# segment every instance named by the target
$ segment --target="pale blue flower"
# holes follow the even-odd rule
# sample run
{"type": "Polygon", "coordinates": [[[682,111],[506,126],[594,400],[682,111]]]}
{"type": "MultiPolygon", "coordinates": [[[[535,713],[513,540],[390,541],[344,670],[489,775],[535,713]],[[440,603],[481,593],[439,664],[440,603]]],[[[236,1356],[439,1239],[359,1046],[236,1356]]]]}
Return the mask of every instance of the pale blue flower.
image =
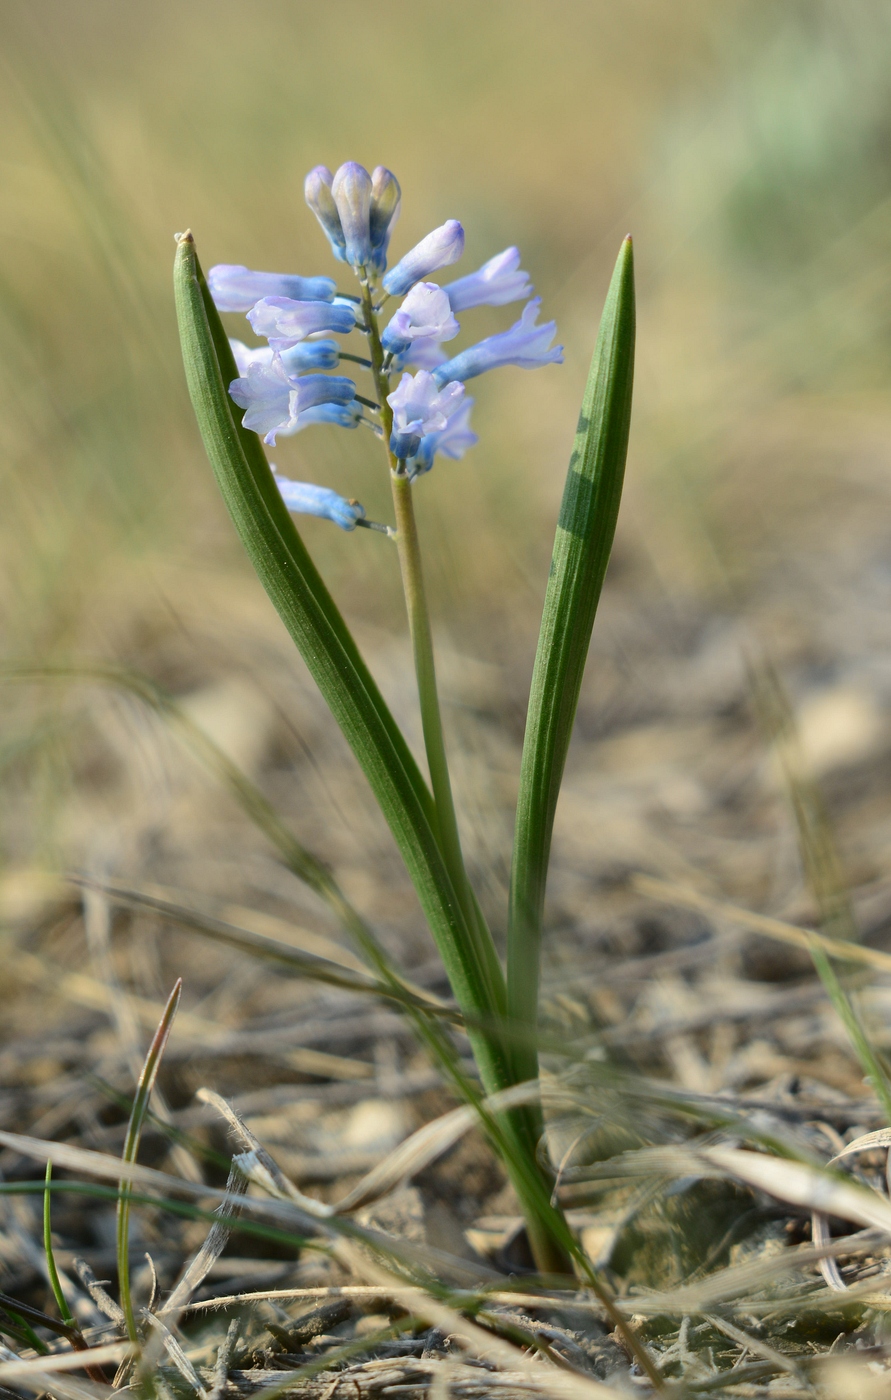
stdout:
{"type": "Polygon", "coordinates": [[[231,382],[229,392],[234,401],[245,411],[243,422],[245,427],[262,435],[266,443],[275,444],[277,432],[296,431],[299,414],[325,403],[348,404],[355,399],[355,384],[346,377],[311,374],[300,377],[288,375],[280,357],[276,354],[269,364],[250,363],[246,375],[231,382]]]}
{"type": "Polygon", "coordinates": [[[338,366],[340,353],[337,343],[330,339],[308,340],[279,352],[268,346],[250,347],[230,337],[229,342],[240,375],[245,376],[251,364],[270,365],[274,356],[278,353],[288,376],[311,370],[322,370],[333,369],[338,366]]]}
{"type": "Polygon", "coordinates": [[[294,421],[283,428],[278,429],[278,436],[292,436],[309,426],[316,424],[332,425],[354,430],[362,419],[362,405],[354,399],[347,403],[324,403],[302,410],[294,421]]]}
{"type": "Polygon", "coordinates": [[[464,230],[457,220],[448,220],[445,224],[434,230],[423,239],[400,260],[385,276],[382,284],[385,291],[391,295],[402,296],[417,282],[423,280],[436,270],[454,263],[462,256],[464,245],[464,230]]]}
{"type": "Polygon", "coordinates": [[[273,475],[287,509],[292,512],[308,514],[328,519],[346,531],[354,530],[358,521],[365,518],[365,510],[358,501],[345,499],[333,490],[310,483],[298,482],[279,475],[273,466],[273,475]]]}
{"type": "Polygon", "coordinates": [[[424,435],[443,431],[464,395],[464,384],[450,383],[441,390],[429,372],[421,370],[415,376],[404,374],[398,388],[386,399],[393,411],[393,426],[390,442],[391,451],[400,461],[416,456],[424,435]]]}
{"type": "Polygon", "coordinates": [[[340,261],[346,262],[345,238],[339,215],[332,192],[333,174],[327,167],[320,165],[311,170],[306,177],[304,186],[306,203],[316,216],[329,242],[335,257],[340,261]]]}
{"type": "Polygon", "coordinates": [[[264,297],[246,315],[255,333],[268,337],[274,349],[285,350],[317,332],[332,331],[343,333],[349,332],[355,325],[355,309],[350,303],[326,303],[314,301],[299,301],[284,297],[264,297]]]}
{"type": "Polygon", "coordinates": [[[370,223],[371,213],[372,180],[367,170],[357,162],[345,162],[334,175],[331,186],[331,193],[339,216],[345,244],[345,259],[354,267],[364,267],[370,264],[372,252],[370,223]]]}
{"type": "Polygon", "coordinates": [[[407,350],[394,359],[392,368],[397,371],[408,368],[423,369],[431,371],[448,360],[448,356],[436,340],[418,339],[413,341],[407,350]]]}
{"type": "Polygon", "coordinates": [[[229,344],[235,360],[239,375],[246,376],[252,364],[267,366],[271,364],[275,352],[268,346],[249,347],[237,339],[229,338],[229,344]]]}
{"type": "Polygon", "coordinates": [[[382,343],[384,349],[394,355],[401,354],[417,341],[428,340],[435,343],[452,339],[459,333],[460,327],[452,312],[449,298],[443,289],[433,282],[419,282],[411,289],[383,332],[382,343]]]}
{"type": "Polygon", "coordinates": [[[535,325],[540,305],[540,298],[535,298],[526,305],[518,322],[508,330],[489,337],[463,351],[434,370],[433,374],[436,382],[440,387],[452,381],[465,381],[490,369],[506,365],[514,365],[525,368],[535,368],[548,363],[563,363],[563,346],[550,346],[557,329],[554,321],[539,326],[535,325]]]}
{"type": "Polygon", "coordinates": [[[410,475],[415,476],[430,470],[436,455],[442,455],[454,459],[459,459],[478,442],[478,436],[470,427],[469,418],[474,399],[464,396],[458,400],[449,415],[444,430],[430,433],[421,438],[418,450],[409,465],[410,475]]]}
{"type": "Polygon", "coordinates": [[[335,293],[335,281],[326,277],[306,277],[268,272],[253,271],[241,265],[217,265],[211,268],[207,276],[207,283],[217,309],[222,312],[247,312],[261,297],[280,296],[302,301],[331,301],[335,293]]]}
{"type": "Polygon", "coordinates": [[[400,210],[401,190],[395,176],[386,167],[378,166],[372,173],[372,188],[370,218],[370,238],[372,253],[370,269],[379,275],[386,267],[387,254],[390,237],[400,210]]]}
{"type": "Polygon", "coordinates": [[[509,247],[483,264],[477,271],[446,285],[444,289],[448,296],[453,311],[457,313],[481,305],[499,306],[530,297],[533,291],[528,274],[520,268],[520,253],[516,247],[509,247]]]}
{"type": "Polygon", "coordinates": [[[311,370],[325,370],[337,368],[340,360],[340,348],[335,340],[326,339],[307,340],[279,351],[280,356],[287,373],[292,375],[311,370]]]}
{"type": "Polygon", "coordinates": [[[262,435],[267,443],[274,443],[276,432],[289,424],[296,415],[291,413],[291,397],[293,389],[279,357],[275,356],[266,364],[255,361],[248,364],[246,374],[230,383],[229,392],[233,400],[244,410],[243,426],[262,435]]]}
{"type": "Polygon", "coordinates": [[[310,373],[299,377],[289,376],[292,393],[290,408],[293,416],[298,416],[306,410],[325,404],[348,404],[355,400],[355,382],[344,376],[333,376],[317,373],[310,373]]]}

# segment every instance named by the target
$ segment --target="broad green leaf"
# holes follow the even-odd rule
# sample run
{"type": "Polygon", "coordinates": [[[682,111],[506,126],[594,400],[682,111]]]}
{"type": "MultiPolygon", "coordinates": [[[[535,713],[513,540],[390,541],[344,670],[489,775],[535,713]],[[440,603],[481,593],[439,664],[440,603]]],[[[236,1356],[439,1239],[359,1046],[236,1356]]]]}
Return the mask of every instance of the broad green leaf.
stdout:
{"type": "MultiPolygon", "coordinates": [[[[253,565],[363,769],[399,847],[440,952],[460,1008],[476,1018],[491,1016],[501,1003],[504,989],[491,987],[491,966],[484,967],[447,871],[433,829],[431,799],[409,751],[278,494],[258,440],[234,420],[223,377],[234,368],[224,358],[230,352],[217,313],[205,290],[191,233],[178,240],[174,276],[178,317],[187,379],[198,424],[225,503],[253,565]],[[226,366],[221,374],[220,355],[226,366]]],[[[497,1036],[470,1032],[484,1085],[491,1092],[505,1086],[510,1068],[497,1036]]]]}
{"type": "MultiPolygon", "coordinates": [[[[536,1026],[542,914],[553,824],[594,619],[613,542],[623,482],[631,408],[635,321],[632,244],[629,237],[622,245],[607,296],[588,379],[560,511],[532,681],[523,751],[514,846],[508,948],[508,1015],[514,1026],[536,1026]]],[[[537,1070],[534,1036],[514,1049],[516,1079],[534,1078],[537,1070]]]]}

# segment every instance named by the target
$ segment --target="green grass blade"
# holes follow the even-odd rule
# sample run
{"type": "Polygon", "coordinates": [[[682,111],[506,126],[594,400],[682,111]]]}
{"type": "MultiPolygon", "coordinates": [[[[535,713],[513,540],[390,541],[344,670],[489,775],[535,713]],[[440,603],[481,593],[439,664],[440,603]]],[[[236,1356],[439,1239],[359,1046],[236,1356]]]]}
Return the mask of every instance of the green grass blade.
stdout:
{"type": "Polygon", "coordinates": [[[51,1193],[49,1189],[52,1177],[52,1164],[48,1162],[46,1170],[46,1188],[44,1194],[44,1213],[43,1217],[44,1239],[44,1247],[50,1284],[62,1321],[69,1325],[76,1325],[64,1295],[56,1264],[52,1242],[51,1211],[51,1193]]]}
{"type": "MultiPolygon", "coordinates": [[[[475,930],[469,927],[446,868],[436,838],[428,789],[419,787],[419,772],[373,683],[346,628],[314,567],[276,490],[258,440],[246,447],[243,431],[233,418],[221,368],[207,301],[201,287],[198,263],[191,233],[178,241],[174,277],[183,356],[193,406],[211,464],[236,529],[262,582],[359,761],[401,851],[462,1010],[489,1015],[495,1010],[490,993],[490,969],[478,955],[475,930]]],[[[472,1033],[474,1050],[487,1090],[505,1087],[510,1072],[506,1053],[495,1035],[472,1033]]]]}
{"type": "MultiPolygon", "coordinates": [[[[584,397],[557,528],[530,695],[522,761],[513,856],[510,920],[508,934],[508,1016],[519,1027],[535,1027],[537,1019],[541,924],[553,822],[594,619],[613,541],[622,489],[630,420],[634,351],[635,317],[632,244],[629,237],[622,245],[607,297],[584,397]]],[[[515,1050],[515,1073],[518,1080],[534,1078],[538,1070],[534,1037],[515,1050]]]]}
{"type": "MultiPolygon", "coordinates": [[[[182,981],[178,979],[172,991],[145,1060],[128,1125],[122,1157],[123,1162],[130,1164],[136,1162],[141,1135],[149,1106],[151,1095],[181,995],[182,981]]],[[[129,1339],[138,1345],[139,1339],[131,1297],[129,1272],[129,1223],[131,1186],[129,1181],[122,1180],[119,1185],[117,1216],[117,1257],[121,1306],[125,1315],[129,1339]]]]}

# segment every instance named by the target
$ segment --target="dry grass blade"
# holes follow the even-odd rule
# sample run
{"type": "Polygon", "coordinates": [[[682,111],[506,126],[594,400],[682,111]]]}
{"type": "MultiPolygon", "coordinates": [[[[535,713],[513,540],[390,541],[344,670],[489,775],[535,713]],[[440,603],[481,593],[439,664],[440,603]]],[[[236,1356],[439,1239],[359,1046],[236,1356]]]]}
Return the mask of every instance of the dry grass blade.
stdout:
{"type": "MultiPolygon", "coordinates": [[[[203,1400],[207,1400],[207,1392],[197,1372],[177,1339],[163,1321],[157,1316],[147,1313],[146,1320],[157,1333],[162,1342],[163,1346],[174,1365],[191,1390],[203,1400]]],[[[147,1350],[143,1357],[140,1370],[149,1383],[154,1369],[147,1350]]]]}
{"type": "MultiPolygon", "coordinates": [[[[0,1130],[0,1144],[23,1156],[43,1162],[50,1161],[57,1167],[114,1182],[126,1181],[132,1186],[139,1185],[163,1197],[159,1203],[184,1196],[194,1201],[211,1201],[225,1204],[229,1194],[223,1189],[189,1181],[137,1163],[128,1163],[104,1153],[0,1130]]],[[[243,1200],[242,1213],[262,1219],[274,1219],[284,1229],[297,1230],[303,1238],[316,1236],[323,1223],[292,1202],[279,1199],[255,1199],[247,1195],[243,1200]]]]}
{"type": "MultiPolygon", "coordinates": [[[[202,893],[200,900],[204,912],[224,923],[233,924],[261,936],[265,936],[301,951],[325,958],[357,973],[367,973],[368,965],[348,948],[342,946],[335,938],[295,923],[291,920],[244,906],[214,899],[202,893]]],[[[181,905],[195,897],[183,890],[153,883],[141,885],[141,891],[151,897],[181,905]]]]}
{"type": "MultiPolygon", "coordinates": [[[[85,1352],[63,1352],[30,1360],[0,1361],[0,1381],[34,1377],[37,1381],[41,1375],[82,1369],[86,1365],[98,1366],[112,1362],[118,1362],[133,1354],[133,1346],[128,1342],[117,1342],[89,1349],[85,1352]]],[[[87,1393],[94,1395],[102,1393],[102,1388],[96,1386],[87,1393]]]]}
{"type": "MultiPolygon", "coordinates": [[[[860,1152],[881,1148],[891,1149],[891,1129],[882,1129],[861,1136],[845,1146],[843,1150],[831,1158],[827,1164],[830,1166],[843,1159],[860,1152]]],[[[848,1291],[834,1258],[828,1256],[820,1261],[820,1270],[828,1286],[835,1291],[842,1292],[848,1291]]],[[[827,1217],[822,1213],[815,1210],[812,1214],[812,1238],[816,1246],[822,1246],[829,1242],[830,1236],[827,1217]]]]}
{"type": "Polygon", "coordinates": [[[801,1163],[728,1147],[702,1148],[696,1155],[704,1162],[758,1190],[795,1206],[852,1221],[891,1234],[891,1202],[869,1188],[801,1163]]]}
{"type": "Polygon", "coordinates": [[[377,995],[411,1008],[442,1017],[456,1024],[462,1024],[461,1015],[421,989],[410,987],[402,981],[377,979],[373,974],[352,971],[332,960],[302,951],[261,934],[242,928],[141,891],[104,882],[100,883],[83,876],[70,876],[72,882],[84,888],[97,887],[116,903],[126,907],[151,910],[190,930],[286,968],[293,975],[305,977],[357,993],[377,995]]]}
{"type": "Polygon", "coordinates": [[[651,876],[642,874],[634,877],[632,883],[634,890],[647,897],[680,907],[698,910],[737,924],[751,932],[810,951],[813,943],[819,946],[831,957],[850,963],[858,962],[885,972],[891,972],[891,954],[862,944],[847,942],[718,900],[696,890],[651,876]]]}
{"type": "Polygon", "coordinates": [[[788,1372],[794,1375],[799,1375],[799,1368],[796,1363],[760,1339],[756,1338],[719,1316],[707,1314],[704,1320],[749,1351],[773,1363],[779,1370],[788,1372]]]}
{"type": "MultiPolygon", "coordinates": [[[[424,1169],[451,1147],[479,1121],[479,1108],[468,1105],[453,1110],[419,1129],[392,1151],[383,1162],[374,1168],[344,1197],[336,1202],[332,1210],[338,1214],[354,1211],[378,1199],[424,1169]]],[[[481,1102],[484,1109],[493,1113],[538,1102],[541,1090],[537,1081],[530,1081],[487,1097],[481,1102]]]]}
{"type": "Polygon", "coordinates": [[[533,1388],[562,1400],[615,1400],[615,1393],[610,1387],[574,1371],[570,1372],[528,1357],[525,1352],[489,1332],[466,1318],[452,1306],[417,1287],[408,1286],[354,1249],[340,1242],[338,1251],[345,1262],[349,1260],[354,1271],[365,1274],[390,1289],[390,1294],[410,1315],[440,1329],[467,1352],[504,1370],[522,1372],[527,1384],[533,1388]]]}
{"type": "Polygon", "coordinates": [[[226,1187],[227,1197],[231,1198],[220,1206],[216,1213],[218,1218],[212,1226],[201,1248],[188,1265],[168,1298],[164,1308],[164,1312],[177,1312],[186,1306],[194,1290],[199,1287],[223,1250],[232,1232],[227,1222],[238,1212],[238,1199],[247,1189],[247,1181],[241,1172],[234,1168],[230,1172],[226,1187]]]}
{"type": "Polygon", "coordinates": [[[321,1219],[328,1218],[334,1214],[334,1208],[305,1195],[294,1185],[244,1122],[238,1113],[216,1092],[206,1088],[197,1090],[196,1097],[215,1108],[227,1122],[246,1150],[234,1159],[236,1165],[246,1178],[253,1180],[279,1199],[293,1202],[308,1213],[321,1219]]]}
{"type": "Polygon", "coordinates": [[[240,1327],[240,1320],[236,1317],[230,1323],[225,1336],[218,1349],[214,1365],[212,1389],[209,1394],[208,1400],[222,1400],[226,1387],[231,1359],[237,1343],[240,1327]]]}
{"type": "MultiPolygon", "coordinates": [[[[824,1247],[808,1245],[786,1251],[780,1256],[773,1255],[730,1266],[695,1282],[662,1292],[635,1293],[626,1301],[633,1304],[633,1313],[645,1316],[666,1315],[670,1316],[703,1315],[716,1307],[740,1298],[740,1306],[745,1312],[753,1309],[752,1296],[767,1286],[772,1289],[783,1274],[792,1274],[819,1262],[821,1258],[834,1255],[873,1252],[882,1236],[873,1230],[864,1230],[854,1235],[835,1240],[824,1247]]],[[[775,1310],[777,1305],[775,1300],[766,1305],[775,1310]]]]}

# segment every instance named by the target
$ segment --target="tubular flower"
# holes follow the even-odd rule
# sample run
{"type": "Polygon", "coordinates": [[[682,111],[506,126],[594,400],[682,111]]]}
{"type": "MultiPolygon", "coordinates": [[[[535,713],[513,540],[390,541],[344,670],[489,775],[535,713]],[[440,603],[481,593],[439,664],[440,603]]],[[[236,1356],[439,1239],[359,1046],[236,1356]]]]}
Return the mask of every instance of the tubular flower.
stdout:
{"type": "Polygon", "coordinates": [[[223,312],[248,312],[260,298],[275,296],[287,297],[302,301],[314,301],[331,302],[335,293],[335,282],[330,278],[321,276],[308,278],[295,275],[253,271],[241,265],[220,264],[211,268],[207,276],[208,286],[217,309],[223,312]]]}
{"type": "Polygon", "coordinates": [[[277,352],[270,346],[249,347],[237,340],[230,338],[229,342],[240,375],[246,375],[251,364],[270,365],[274,356],[278,353],[287,374],[294,375],[309,370],[335,369],[339,363],[340,352],[336,341],[325,339],[303,342],[281,352],[277,352]]]}
{"type": "Polygon", "coordinates": [[[306,410],[325,403],[347,404],[355,400],[355,384],[347,378],[320,374],[311,374],[301,377],[288,375],[280,357],[275,354],[269,364],[250,363],[246,375],[235,380],[229,386],[230,397],[245,410],[243,426],[262,434],[266,443],[275,444],[277,432],[298,431],[298,416],[306,410]]]}
{"type": "Polygon", "coordinates": [[[304,341],[280,351],[280,357],[287,373],[292,376],[305,371],[334,369],[338,366],[340,359],[340,348],[335,340],[325,339],[304,341]]]}
{"type": "Polygon", "coordinates": [[[314,168],[306,177],[304,189],[306,203],[316,216],[330,244],[333,253],[339,261],[346,262],[345,238],[340,218],[332,193],[333,173],[325,166],[321,165],[314,168]]]}
{"type": "Polygon", "coordinates": [[[246,376],[249,368],[252,364],[267,366],[271,364],[274,353],[270,346],[249,347],[237,339],[229,338],[229,342],[240,376],[246,376]]]}
{"type": "Polygon", "coordinates": [[[345,258],[354,268],[365,267],[371,263],[372,250],[370,222],[371,214],[372,180],[367,170],[357,162],[347,162],[339,167],[332,180],[331,192],[339,217],[345,244],[345,258]]]}
{"type": "Polygon", "coordinates": [[[267,365],[254,361],[248,364],[246,374],[230,383],[229,392],[233,400],[244,410],[243,426],[262,435],[267,443],[275,443],[277,431],[287,426],[291,420],[290,399],[292,388],[280,359],[274,356],[267,365]]]}
{"type": "Polygon", "coordinates": [[[292,347],[310,335],[322,331],[349,332],[355,325],[355,311],[350,303],[327,303],[295,300],[279,296],[260,299],[246,315],[255,333],[266,336],[275,350],[282,350],[292,347]]]}
{"type": "Polygon", "coordinates": [[[365,518],[365,510],[358,501],[345,499],[333,490],[310,483],[294,481],[278,474],[273,467],[274,480],[289,511],[308,514],[328,519],[346,531],[354,530],[358,521],[365,518]]]}
{"type": "Polygon", "coordinates": [[[548,363],[563,363],[563,346],[550,346],[557,329],[554,321],[539,326],[535,325],[540,305],[540,298],[535,298],[526,305],[519,320],[508,330],[489,337],[466,349],[434,370],[433,375],[437,384],[441,387],[452,381],[465,381],[488,370],[512,364],[524,368],[535,368],[548,363]]]}
{"type": "Polygon", "coordinates": [[[398,371],[408,368],[423,369],[432,371],[448,359],[448,356],[437,341],[425,339],[417,339],[412,342],[407,350],[398,356],[394,357],[393,368],[398,371]]]}
{"type": "Polygon", "coordinates": [[[362,406],[355,398],[345,404],[327,402],[301,410],[295,420],[277,431],[279,436],[292,436],[309,426],[316,424],[332,425],[350,429],[356,428],[362,419],[362,406]]]}
{"type": "Polygon", "coordinates": [[[409,474],[413,477],[429,471],[437,454],[454,459],[459,459],[478,442],[478,436],[470,427],[469,418],[474,401],[471,397],[462,396],[449,414],[445,429],[424,436],[414,457],[409,463],[409,474]]]}
{"type": "Polygon", "coordinates": [[[394,315],[382,335],[382,347],[392,354],[402,354],[416,341],[429,340],[435,343],[452,339],[460,332],[460,326],[452,313],[449,298],[444,290],[434,283],[419,282],[409,291],[401,307],[394,315]]]}
{"type": "Polygon", "coordinates": [[[406,460],[417,455],[423,438],[428,434],[442,432],[464,395],[464,384],[450,383],[441,390],[429,372],[421,370],[414,376],[404,374],[398,388],[386,399],[393,411],[393,428],[390,440],[391,451],[398,460],[406,460]]]}
{"type": "Polygon", "coordinates": [[[372,173],[372,188],[370,218],[370,239],[372,252],[371,269],[378,275],[385,270],[388,247],[393,227],[399,215],[401,198],[400,185],[391,171],[378,165],[372,173]]]}
{"type": "Polygon", "coordinates": [[[385,291],[391,295],[402,296],[417,282],[424,279],[434,272],[459,260],[462,255],[464,246],[464,230],[457,220],[448,220],[445,224],[432,231],[412,249],[384,276],[382,284],[385,291]]]}
{"type": "Polygon", "coordinates": [[[444,289],[448,296],[452,309],[455,313],[483,305],[498,306],[529,298],[533,291],[528,274],[520,268],[520,253],[516,247],[509,247],[483,264],[477,271],[446,285],[444,289]]]}

